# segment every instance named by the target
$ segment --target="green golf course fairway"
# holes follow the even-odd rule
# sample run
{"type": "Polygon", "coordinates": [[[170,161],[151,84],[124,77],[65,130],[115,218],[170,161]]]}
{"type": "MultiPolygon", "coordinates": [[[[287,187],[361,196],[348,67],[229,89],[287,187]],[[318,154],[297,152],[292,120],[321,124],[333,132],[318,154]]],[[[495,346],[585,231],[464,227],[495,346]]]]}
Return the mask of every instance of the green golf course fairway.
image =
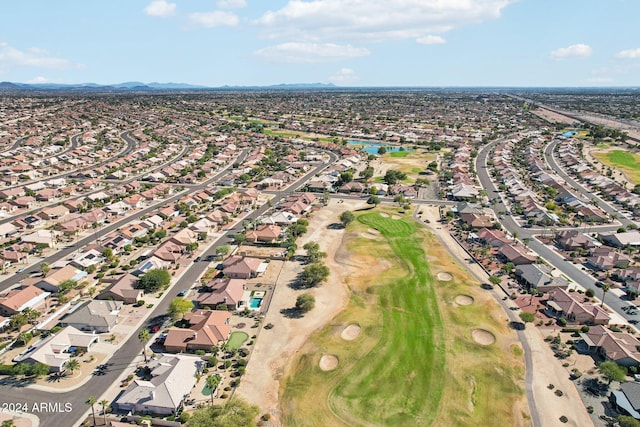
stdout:
{"type": "MultiPolygon", "coordinates": [[[[283,383],[281,402],[284,426],[346,425],[417,426],[446,425],[450,426],[489,425],[498,413],[507,424],[513,421],[513,401],[523,395],[518,382],[524,371],[517,364],[513,366],[511,350],[505,357],[502,350],[494,345],[481,347],[470,338],[470,330],[478,325],[491,329],[491,314],[483,314],[487,307],[472,305],[448,313],[444,320],[439,300],[424,248],[425,233],[411,218],[393,219],[391,215],[369,212],[358,216],[358,221],[350,225],[349,232],[374,228],[380,232],[377,240],[356,238],[346,245],[350,251],[368,256],[368,261],[387,262],[389,268],[373,277],[351,283],[352,295],[347,308],[323,329],[312,336],[292,365],[291,373],[283,383]],[[341,340],[339,331],[351,323],[360,324],[362,332],[355,341],[341,340]],[[331,371],[322,371],[317,364],[323,354],[334,354],[339,360],[338,367],[331,371]],[[470,321],[468,316],[462,314],[479,317],[480,323],[470,321]]],[[[449,291],[445,297],[452,300],[460,293],[473,295],[467,283],[459,283],[454,280],[446,285],[449,291]]]]}

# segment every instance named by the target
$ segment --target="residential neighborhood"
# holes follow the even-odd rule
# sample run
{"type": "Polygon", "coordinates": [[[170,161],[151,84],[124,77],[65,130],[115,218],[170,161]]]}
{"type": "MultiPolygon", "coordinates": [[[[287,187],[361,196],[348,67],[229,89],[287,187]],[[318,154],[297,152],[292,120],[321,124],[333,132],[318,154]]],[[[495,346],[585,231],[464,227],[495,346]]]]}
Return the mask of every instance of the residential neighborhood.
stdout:
{"type": "MultiPolygon", "coordinates": [[[[364,292],[354,284],[366,273],[387,280],[388,246],[375,247],[363,263],[354,256],[363,239],[400,239],[404,229],[387,234],[368,222],[371,215],[398,220],[438,237],[426,246],[445,248],[447,261],[468,272],[467,291],[452,307],[486,301],[509,327],[481,329],[495,340],[506,336],[523,354],[543,347],[554,370],[545,373],[540,361],[516,357],[517,372],[530,372],[534,379],[518,378],[520,403],[526,407],[535,400],[543,408],[522,425],[544,425],[548,417],[588,420],[598,426],[621,415],[636,416],[633,385],[640,363],[637,334],[640,273],[637,184],[596,159],[598,125],[544,105],[548,100],[537,94],[536,105],[523,94],[458,94],[437,91],[363,92],[357,96],[318,92],[313,115],[300,115],[308,107],[305,92],[223,92],[167,95],[167,107],[157,103],[156,95],[111,98],[78,94],[35,108],[27,107],[49,95],[11,94],[1,106],[0,254],[3,274],[0,284],[0,353],[2,378],[25,385],[17,393],[33,400],[66,389],[73,396],[75,425],[94,425],[99,401],[104,403],[99,417],[112,424],[148,420],[154,425],[183,426],[198,410],[242,398],[260,408],[260,425],[282,425],[285,410],[278,398],[290,399],[277,380],[300,356],[322,359],[313,337],[328,324],[346,342],[365,338],[344,338],[339,313],[355,313],[376,290],[371,284],[364,292]],[[547,404],[550,381],[562,388],[572,405],[547,404]],[[627,374],[607,383],[603,362],[612,362],[627,374]]],[[[436,265],[446,256],[422,255],[420,265],[432,265],[442,293],[454,267],[437,274],[436,265]]],[[[613,133],[602,140],[618,148],[635,149],[626,137],[613,133]]],[[[40,414],[41,425],[55,425],[58,414],[40,414]]],[[[365,319],[344,326],[368,334],[365,319]]],[[[318,364],[321,372],[337,369],[339,358],[332,354],[335,365],[318,364]]]]}

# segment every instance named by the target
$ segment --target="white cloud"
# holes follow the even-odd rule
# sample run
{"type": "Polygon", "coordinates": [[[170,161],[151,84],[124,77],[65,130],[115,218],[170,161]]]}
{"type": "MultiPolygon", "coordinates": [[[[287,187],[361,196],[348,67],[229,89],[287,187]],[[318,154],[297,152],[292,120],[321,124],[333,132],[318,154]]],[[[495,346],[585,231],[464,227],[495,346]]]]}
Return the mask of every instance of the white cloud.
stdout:
{"type": "Polygon", "coordinates": [[[239,22],[238,16],[233,13],[220,11],[215,11],[213,12],[197,12],[189,15],[189,21],[194,25],[209,28],[220,26],[237,26],[239,22]]]}
{"type": "Polygon", "coordinates": [[[358,77],[353,69],[346,68],[342,68],[337,72],[329,77],[329,81],[337,85],[352,84],[359,81],[359,77],[358,77]]]}
{"type": "Polygon", "coordinates": [[[442,44],[446,43],[445,39],[440,36],[430,35],[426,35],[415,40],[419,44],[427,45],[442,44]]]}
{"type": "Polygon", "coordinates": [[[148,15],[153,16],[164,17],[171,16],[175,14],[176,7],[176,3],[170,3],[165,0],[153,0],[143,11],[148,15]]]}
{"type": "Polygon", "coordinates": [[[353,58],[367,56],[371,53],[367,48],[361,48],[350,45],[342,45],[327,43],[324,44],[312,43],[290,42],[268,47],[255,51],[254,54],[271,62],[302,63],[313,63],[328,62],[353,58]]]}
{"type": "Polygon", "coordinates": [[[264,26],[267,36],[273,38],[285,38],[318,42],[335,42],[347,40],[360,40],[417,39],[430,34],[442,33],[464,25],[499,18],[502,9],[516,0],[331,0],[289,0],[287,4],[279,10],[265,12],[255,23],[264,26]]]}
{"type": "Polygon", "coordinates": [[[640,48],[635,48],[637,49],[633,49],[623,50],[617,53],[616,53],[615,57],[621,59],[636,59],[640,58],[640,48]]]}
{"type": "Polygon", "coordinates": [[[561,48],[552,51],[550,55],[552,59],[559,60],[574,58],[583,58],[591,56],[592,50],[590,46],[585,44],[576,44],[561,48]]]}
{"type": "Polygon", "coordinates": [[[50,81],[51,80],[47,78],[42,76],[38,76],[26,82],[29,83],[49,83],[50,81]]]}
{"type": "Polygon", "coordinates": [[[23,51],[17,49],[4,42],[0,42],[0,67],[5,68],[9,68],[15,66],[22,66],[53,69],[62,69],[81,68],[82,66],[78,64],[74,64],[70,61],[62,58],[57,58],[52,56],[45,50],[37,48],[33,48],[23,51]]]}
{"type": "Polygon", "coordinates": [[[246,0],[218,0],[216,4],[219,8],[224,9],[230,9],[245,8],[247,5],[246,0]]]}

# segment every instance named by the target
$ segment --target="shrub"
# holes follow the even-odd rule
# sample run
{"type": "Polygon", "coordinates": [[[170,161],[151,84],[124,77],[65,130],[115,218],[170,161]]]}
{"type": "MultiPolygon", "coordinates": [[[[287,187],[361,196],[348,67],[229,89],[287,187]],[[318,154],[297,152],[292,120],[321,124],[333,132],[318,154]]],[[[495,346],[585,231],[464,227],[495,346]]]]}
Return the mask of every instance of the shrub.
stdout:
{"type": "Polygon", "coordinates": [[[593,289],[589,288],[585,293],[585,295],[591,298],[595,296],[595,291],[593,289]]]}
{"type": "Polygon", "coordinates": [[[563,327],[566,326],[567,322],[567,320],[563,317],[562,317],[558,319],[558,324],[563,327]]]}
{"type": "Polygon", "coordinates": [[[589,332],[589,328],[590,329],[588,325],[584,325],[581,329],[582,334],[583,333],[585,333],[589,332]]]}

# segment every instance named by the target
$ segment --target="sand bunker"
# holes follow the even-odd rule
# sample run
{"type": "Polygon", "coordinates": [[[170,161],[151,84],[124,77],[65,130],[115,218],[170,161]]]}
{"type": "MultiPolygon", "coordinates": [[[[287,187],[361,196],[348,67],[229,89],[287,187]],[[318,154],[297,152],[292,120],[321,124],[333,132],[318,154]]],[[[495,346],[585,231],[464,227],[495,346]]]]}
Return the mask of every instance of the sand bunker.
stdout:
{"type": "Polygon", "coordinates": [[[365,238],[370,239],[376,239],[377,237],[378,236],[370,233],[365,232],[362,236],[365,238]]]}
{"type": "Polygon", "coordinates": [[[395,220],[397,220],[401,219],[401,216],[393,214],[391,218],[395,220]]]}
{"type": "Polygon", "coordinates": [[[458,295],[455,299],[455,303],[462,306],[471,305],[474,301],[473,297],[472,297],[468,295],[458,295]]]}
{"type": "Polygon", "coordinates": [[[336,368],[337,367],[339,362],[337,357],[334,355],[323,355],[320,360],[319,362],[319,366],[321,370],[326,371],[330,371],[336,368]]]}
{"type": "Polygon", "coordinates": [[[440,281],[450,281],[454,278],[453,277],[450,273],[445,272],[441,272],[437,274],[437,279],[440,281]]]}
{"type": "Polygon", "coordinates": [[[472,332],[472,337],[478,344],[485,345],[492,345],[495,341],[495,336],[490,332],[486,330],[482,329],[474,329],[472,332]]]}
{"type": "Polygon", "coordinates": [[[361,331],[361,329],[360,325],[356,324],[349,324],[341,333],[341,338],[348,341],[356,339],[359,335],[361,331]]]}
{"type": "Polygon", "coordinates": [[[374,228],[368,228],[368,230],[367,231],[372,234],[380,234],[380,231],[374,228]]]}
{"type": "Polygon", "coordinates": [[[388,218],[389,216],[389,214],[382,212],[381,211],[380,216],[383,217],[388,218]]]}

